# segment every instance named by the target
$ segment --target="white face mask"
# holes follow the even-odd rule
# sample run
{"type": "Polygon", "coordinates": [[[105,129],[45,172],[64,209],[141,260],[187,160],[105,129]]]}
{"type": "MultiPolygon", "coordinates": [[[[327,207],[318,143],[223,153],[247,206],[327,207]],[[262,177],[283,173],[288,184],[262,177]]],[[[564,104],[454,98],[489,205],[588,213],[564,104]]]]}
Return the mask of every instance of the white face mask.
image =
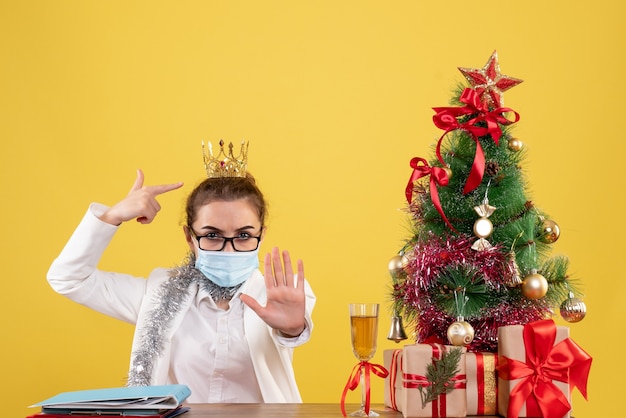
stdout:
{"type": "Polygon", "coordinates": [[[258,251],[258,247],[255,251],[245,252],[206,251],[198,248],[195,266],[200,271],[211,281],[221,287],[234,287],[244,282],[251,274],[255,270],[259,268],[258,251]]]}

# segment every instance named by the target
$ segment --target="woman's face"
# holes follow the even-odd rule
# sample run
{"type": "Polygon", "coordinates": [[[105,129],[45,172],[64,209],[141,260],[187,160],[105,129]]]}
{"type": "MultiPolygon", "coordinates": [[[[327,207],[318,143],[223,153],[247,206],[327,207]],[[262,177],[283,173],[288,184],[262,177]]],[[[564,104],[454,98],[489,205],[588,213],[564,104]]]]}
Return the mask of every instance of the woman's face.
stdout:
{"type": "MultiPolygon", "coordinates": [[[[255,208],[248,200],[244,199],[229,201],[214,201],[198,208],[195,219],[191,225],[193,231],[189,231],[188,228],[184,228],[187,242],[191,250],[197,257],[198,242],[195,236],[204,236],[210,233],[223,237],[235,237],[241,234],[248,234],[255,237],[260,236],[263,231],[259,217],[255,208]]],[[[227,242],[223,251],[234,251],[231,242],[227,242]]]]}

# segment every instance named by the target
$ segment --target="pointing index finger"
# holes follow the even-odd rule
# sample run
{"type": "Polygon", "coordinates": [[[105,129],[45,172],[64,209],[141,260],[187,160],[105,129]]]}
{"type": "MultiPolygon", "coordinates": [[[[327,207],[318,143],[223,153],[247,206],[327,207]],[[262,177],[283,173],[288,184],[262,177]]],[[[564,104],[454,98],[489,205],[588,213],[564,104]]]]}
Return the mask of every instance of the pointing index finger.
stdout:
{"type": "Polygon", "coordinates": [[[183,186],[184,182],[179,182],[175,183],[162,185],[148,186],[147,188],[152,195],[155,196],[166,193],[170,191],[175,190],[183,186]]]}
{"type": "MultiPolygon", "coordinates": [[[[148,193],[154,197],[161,194],[177,189],[183,186],[183,182],[160,185],[146,186],[145,189],[148,193]]],[[[144,178],[144,174],[141,169],[137,169],[137,176],[131,189],[129,193],[139,190],[143,188],[144,178]]]]}

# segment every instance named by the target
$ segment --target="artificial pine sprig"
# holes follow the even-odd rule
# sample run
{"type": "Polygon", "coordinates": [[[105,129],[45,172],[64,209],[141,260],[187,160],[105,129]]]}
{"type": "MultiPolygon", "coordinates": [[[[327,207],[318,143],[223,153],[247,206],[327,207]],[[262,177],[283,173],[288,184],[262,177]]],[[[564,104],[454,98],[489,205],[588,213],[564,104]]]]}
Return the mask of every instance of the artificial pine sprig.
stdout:
{"type": "Polygon", "coordinates": [[[545,277],[549,284],[548,291],[545,297],[555,304],[559,304],[568,298],[569,292],[573,292],[575,296],[582,297],[582,294],[577,287],[577,280],[568,276],[569,259],[565,257],[558,255],[544,261],[539,269],[541,274],[545,277]]]}
{"type": "Polygon", "coordinates": [[[451,265],[442,270],[438,279],[438,286],[433,291],[433,298],[436,302],[438,307],[454,318],[461,316],[466,318],[470,318],[478,315],[480,310],[484,307],[488,297],[487,288],[483,278],[478,270],[472,266],[451,265]],[[466,299],[459,304],[454,294],[461,291],[466,299]]]}
{"type": "Polygon", "coordinates": [[[441,359],[433,359],[431,363],[427,365],[426,372],[426,379],[430,384],[426,388],[418,387],[422,401],[422,407],[425,408],[426,404],[435,400],[442,394],[446,394],[452,391],[454,387],[452,379],[460,372],[459,365],[462,353],[462,347],[455,347],[447,351],[443,351],[441,359]]]}

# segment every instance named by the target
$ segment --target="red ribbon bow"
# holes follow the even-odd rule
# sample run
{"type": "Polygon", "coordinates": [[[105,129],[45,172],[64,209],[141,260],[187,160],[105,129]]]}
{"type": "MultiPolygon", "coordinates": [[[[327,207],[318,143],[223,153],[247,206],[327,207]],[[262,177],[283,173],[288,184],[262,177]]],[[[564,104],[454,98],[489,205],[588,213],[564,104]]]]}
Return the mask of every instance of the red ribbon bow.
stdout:
{"type": "Polygon", "coordinates": [[[436,147],[436,153],[440,162],[445,165],[440,149],[443,138],[451,131],[461,129],[470,133],[476,144],[476,150],[473,164],[463,191],[466,194],[478,187],[484,174],[485,162],[484,154],[478,138],[489,134],[497,146],[502,133],[500,125],[508,125],[519,121],[519,114],[510,108],[500,107],[490,111],[486,103],[482,102],[478,93],[470,88],[465,88],[459,100],[466,106],[458,107],[442,107],[432,108],[437,112],[433,117],[433,121],[436,126],[445,131],[439,140],[436,147]],[[464,123],[460,123],[457,118],[467,115],[477,115],[464,123]],[[507,112],[514,112],[515,120],[508,120],[503,114],[507,112]],[[476,124],[483,121],[487,127],[476,124]]]}
{"type": "Polygon", "coordinates": [[[545,418],[559,418],[565,415],[571,408],[568,400],[561,391],[552,381],[555,380],[570,384],[570,392],[576,387],[587,400],[587,381],[592,359],[587,353],[568,337],[554,346],[556,331],[556,326],[553,320],[541,320],[524,325],[523,336],[526,355],[526,363],[502,356],[498,368],[498,378],[508,380],[521,379],[511,391],[509,395],[508,417],[517,418],[520,410],[526,401],[527,416],[541,416],[545,418]]]}
{"type": "Polygon", "coordinates": [[[445,169],[438,167],[430,167],[427,161],[424,158],[416,157],[410,161],[410,165],[413,169],[411,176],[405,190],[405,194],[408,202],[410,204],[412,200],[414,182],[420,178],[425,176],[430,175],[430,194],[433,204],[449,228],[456,232],[454,228],[450,223],[445,215],[438,196],[437,185],[447,186],[449,181],[447,173],[445,169]]]}
{"type": "Polygon", "coordinates": [[[382,365],[370,363],[371,362],[363,361],[354,366],[354,367],[343,391],[341,401],[341,410],[344,417],[347,416],[345,409],[345,400],[348,390],[353,391],[358,387],[363,373],[364,381],[365,403],[364,407],[367,414],[369,415],[370,409],[370,372],[380,377],[385,378],[387,377],[389,373],[382,365]]]}

